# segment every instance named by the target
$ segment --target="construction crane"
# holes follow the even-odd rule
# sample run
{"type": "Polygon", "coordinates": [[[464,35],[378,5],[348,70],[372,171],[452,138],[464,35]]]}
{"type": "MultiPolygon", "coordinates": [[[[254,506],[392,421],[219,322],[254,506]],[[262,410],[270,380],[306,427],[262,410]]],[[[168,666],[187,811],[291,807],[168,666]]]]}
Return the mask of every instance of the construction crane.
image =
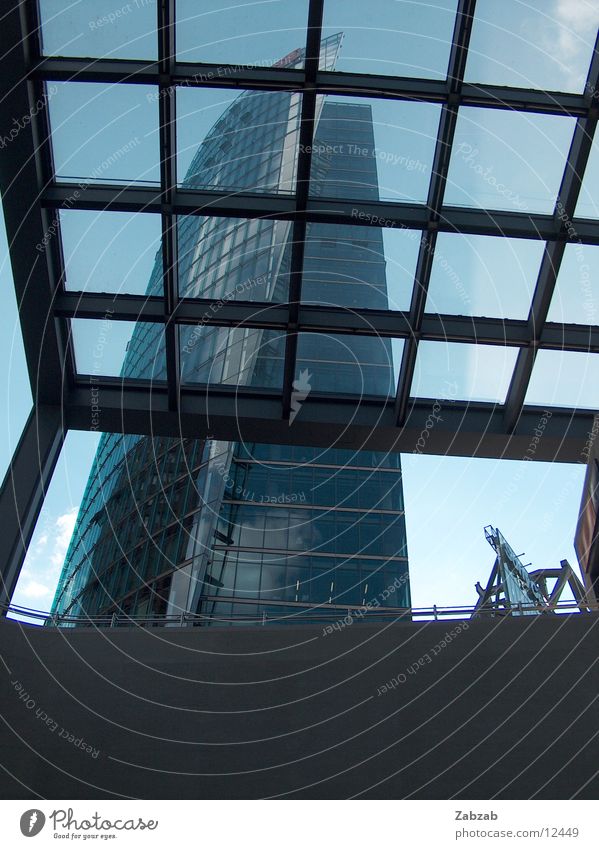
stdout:
{"type": "Polygon", "coordinates": [[[496,553],[495,561],[485,589],[479,582],[475,585],[479,596],[472,617],[506,615],[537,615],[554,613],[565,587],[569,586],[580,611],[588,612],[590,608],[584,587],[567,560],[561,560],[559,568],[539,569],[530,573],[498,529],[489,525],[484,528],[485,537],[496,553]],[[547,582],[552,580],[556,580],[550,590],[547,582]]]}

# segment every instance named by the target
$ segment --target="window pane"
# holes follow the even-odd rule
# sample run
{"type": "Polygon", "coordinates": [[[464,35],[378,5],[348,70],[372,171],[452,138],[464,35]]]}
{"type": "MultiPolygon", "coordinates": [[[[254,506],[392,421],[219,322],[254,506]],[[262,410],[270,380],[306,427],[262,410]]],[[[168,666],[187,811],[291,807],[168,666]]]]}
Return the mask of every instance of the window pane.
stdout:
{"type": "Polygon", "coordinates": [[[599,21],[599,10],[596,5],[582,2],[569,2],[548,3],[544,0],[477,0],[465,77],[467,81],[550,90],[582,92],[591,60],[596,28],[599,21]]]}
{"type": "Polygon", "coordinates": [[[414,376],[411,391],[413,397],[476,401],[504,402],[512,375],[518,349],[498,346],[423,341],[419,344],[414,376]]]}
{"type": "Polygon", "coordinates": [[[421,233],[417,231],[343,225],[309,224],[306,239],[302,288],[302,302],[327,305],[377,309],[409,309],[421,233]]]}
{"type": "Polygon", "coordinates": [[[291,222],[266,219],[251,219],[190,216],[178,217],[178,235],[179,291],[183,297],[252,301],[286,301],[288,290],[288,269],[291,245],[290,240],[291,222]]]}
{"type": "Polygon", "coordinates": [[[430,312],[464,315],[525,319],[528,314],[544,248],[544,242],[501,237],[471,236],[441,233],[437,240],[426,309],[430,312]]]}
{"type": "Polygon", "coordinates": [[[540,350],[537,355],[525,401],[525,404],[550,406],[560,406],[591,409],[599,408],[599,355],[576,352],[540,350]]]}
{"type": "Polygon", "coordinates": [[[49,99],[49,107],[56,180],[83,180],[91,183],[140,182],[146,184],[159,183],[158,108],[157,90],[150,86],[121,84],[111,86],[93,83],[51,83],[55,92],[49,99]]]}
{"type": "Polygon", "coordinates": [[[42,51],[44,55],[157,60],[157,15],[156,0],[134,0],[118,7],[112,2],[99,2],[95,0],[79,0],[69,4],[62,0],[40,0],[42,51]]]}
{"type": "Polygon", "coordinates": [[[553,212],[575,124],[574,119],[557,116],[536,115],[473,107],[460,108],[452,153],[445,199],[445,204],[472,206],[494,209],[548,213],[553,212]]]}
{"type": "Polygon", "coordinates": [[[389,397],[395,393],[396,372],[401,360],[403,341],[355,335],[341,335],[305,332],[299,334],[294,392],[299,403],[312,392],[350,394],[360,397],[368,395],[389,397]]]}
{"type": "Polygon", "coordinates": [[[120,376],[128,378],[154,381],[166,379],[166,368],[163,326],[159,324],[138,322],[113,321],[108,312],[103,320],[74,318],[70,320],[76,369],[79,374],[113,377],[120,376]]]}
{"type": "Polygon", "coordinates": [[[406,102],[393,102],[380,99],[342,98],[335,96],[318,97],[317,123],[312,151],[311,194],[320,196],[357,198],[367,200],[383,199],[424,202],[427,197],[439,121],[440,108],[433,104],[406,102]]]}
{"type": "MultiPolygon", "coordinates": [[[[595,134],[590,154],[583,178],[580,192],[575,212],[575,217],[588,218],[599,218],[599,195],[597,188],[599,185],[599,139],[595,134]]],[[[598,95],[596,91],[595,96],[595,102],[598,95]]]]}
{"type": "Polygon", "coordinates": [[[234,386],[250,386],[259,388],[278,389],[282,387],[285,347],[285,336],[281,331],[262,330],[251,328],[237,328],[233,329],[198,325],[199,326],[180,326],[180,355],[182,380],[186,383],[223,384],[234,386]]]}
{"type": "Polygon", "coordinates": [[[161,220],[159,215],[146,213],[102,212],[78,210],[60,210],[60,227],[66,275],[65,286],[66,290],[129,294],[150,294],[159,295],[163,293],[162,275],[161,220]]]}
{"type": "Polygon", "coordinates": [[[262,0],[251,2],[244,0],[234,3],[229,0],[205,0],[200,4],[195,0],[176,0],[177,23],[176,34],[178,59],[185,62],[224,63],[239,65],[251,64],[269,67],[276,64],[284,56],[300,48],[305,48],[308,11],[308,0],[262,0]]]}
{"type": "Polygon", "coordinates": [[[598,324],[599,292],[599,247],[580,244],[568,244],[565,249],[548,315],[547,320],[561,323],[598,324]]]}
{"type": "Polygon", "coordinates": [[[228,91],[186,88],[177,90],[177,157],[178,179],[186,188],[239,190],[263,192],[292,192],[295,184],[301,94],[286,92],[256,92],[246,91],[239,95],[228,91]]]}
{"type": "Polygon", "coordinates": [[[366,7],[359,3],[351,3],[346,0],[324,0],[323,35],[328,36],[341,31],[345,34],[337,66],[338,70],[365,73],[442,79],[446,77],[457,4],[456,0],[430,0],[426,3],[407,0],[391,3],[386,0],[371,0],[366,7]]]}

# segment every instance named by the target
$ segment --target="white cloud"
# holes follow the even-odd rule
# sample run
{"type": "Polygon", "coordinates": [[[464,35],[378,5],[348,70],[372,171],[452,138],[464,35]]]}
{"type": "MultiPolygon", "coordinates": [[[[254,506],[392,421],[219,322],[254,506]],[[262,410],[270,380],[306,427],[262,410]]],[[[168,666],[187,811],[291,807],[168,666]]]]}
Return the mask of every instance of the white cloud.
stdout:
{"type": "Polygon", "coordinates": [[[562,61],[565,67],[574,70],[576,63],[582,52],[587,53],[587,46],[594,44],[597,28],[599,24],[599,0],[556,0],[554,14],[559,33],[556,47],[558,52],[557,59],[562,61]]]}
{"type": "Polygon", "coordinates": [[[70,511],[58,517],[55,523],[55,534],[53,542],[53,549],[51,557],[51,561],[55,566],[62,567],[64,559],[74,528],[78,512],[78,508],[72,508],[70,511]]]}
{"type": "Polygon", "coordinates": [[[48,519],[44,525],[35,535],[27,555],[13,599],[15,604],[49,610],[53,599],[56,585],[73,531],[79,509],[75,507],[56,517],[48,519]]]}
{"type": "Polygon", "coordinates": [[[48,597],[52,595],[52,591],[49,587],[34,580],[30,580],[21,590],[21,594],[26,597],[32,599],[39,599],[48,596],[48,597]]]}

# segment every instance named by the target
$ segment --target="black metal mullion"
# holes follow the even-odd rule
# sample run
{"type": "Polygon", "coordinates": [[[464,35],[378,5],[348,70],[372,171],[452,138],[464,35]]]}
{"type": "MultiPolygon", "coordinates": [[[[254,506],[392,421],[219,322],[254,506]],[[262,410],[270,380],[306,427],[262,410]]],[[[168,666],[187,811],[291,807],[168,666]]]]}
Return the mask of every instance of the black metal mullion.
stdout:
{"type": "MultiPolygon", "coordinates": [[[[315,79],[316,92],[324,94],[341,94],[377,98],[407,99],[424,102],[443,103],[448,98],[446,81],[335,71],[318,70],[315,79]]],[[[172,69],[173,82],[188,87],[302,91],[304,84],[304,72],[296,69],[255,67],[240,69],[233,65],[175,62],[172,69]]],[[[128,60],[44,57],[29,74],[32,79],[43,80],[91,82],[110,84],[122,82],[145,85],[159,85],[161,72],[159,62],[128,60]]],[[[555,92],[496,85],[464,83],[462,87],[461,102],[466,105],[577,117],[585,117],[590,106],[585,95],[568,92],[555,92]]]]}
{"type": "MultiPolygon", "coordinates": [[[[590,245],[599,245],[599,232],[596,221],[589,219],[572,219],[578,237],[572,239],[551,214],[535,214],[507,211],[490,211],[482,209],[445,206],[435,228],[439,232],[502,236],[547,241],[574,241],[590,245]]],[[[306,209],[302,216],[307,222],[423,230],[429,227],[429,210],[425,204],[404,203],[398,204],[386,201],[356,201],[328,198],[308,201],[306,209]]],[[[174,193],[173,214],[249,218],[269,217],[280,220],[295,220],[298,216],[295,199],[289,196],[235,194],[212,191],[177,189],[174,193]]],[[[42,207],[51,210],[59,209],[64,204],[73,209],[160,213],[163,207],[161,190],[145,187],[89,186],[79,198],[71,200],[77,184],[61,184],[47,187],[41,194],[39,200],[42,207]]]]}
{"type": "Polygon", "coordinates": [[[176,190],[176,97],[172,72],[175,61],[175,17],[174,0],[159,0],[158,7],[159,66],[160,72],[159,97],[160,153],[162,200],[161,211],[164,306],[164,328],[169,409],[177,411],[179,402],[180,386],[179,352],[177,327],[172,317],[177,308],[178,294],[178,257],[177,232],[173,210],[174,195],[176,190]]]}
{"type": "MultiPolygon", "coordinates": [[[[508,432],[514,429],[521,415],[548,313],[565,250],[566,237],[578,241],[578,235],[572,221],[591,149],[597,123],[597,107],[589,110],[588,116],[577,120],[554,211],[555,226],[564,233],[564,240],[546,244],[533,296],[528,319],[530,336],[528,347],[519,352],[505,403],[505,421],[508,432]],[[573,233],[568,232],[573,226],[573,233]]],[[[594,51],[585,87],[586,94],[596,92],[599,85],[599,34],[595,41],[594,51]]]]}
{"type": "Polygon", "coordinates": [[[310,0],[308,15],[305,64],[305,84],[303,92],[299,138],[296,196],[296,217],[291,229],[292,240],[289,285],[289,310],[285,350],[282,401],[282,418],[288,420],[291,412],[291,402],[296,365],[298,341],[298,323],[307,225],[305,217],[309,196],[311,161],[311,151],[315,127],[316,103],[315,82],[319,67],[320,49],[324,0],[310,0]]]}
{"type": "Polygon", "coordinates": [[[402,427],[406,421],[422,323],[430,281],[437,236],[449,166],[452,145],[460,102],[460,95],[467,58],[468,48],[476,0],[460,0],[457,11],[447,75],[447,100],[442,109],[427,203],[429,214],[428,227],[423,233],[419,250],[410,309],[412,333],[405,343],[397,386],[394,410],[398,426],[402,427]]]}

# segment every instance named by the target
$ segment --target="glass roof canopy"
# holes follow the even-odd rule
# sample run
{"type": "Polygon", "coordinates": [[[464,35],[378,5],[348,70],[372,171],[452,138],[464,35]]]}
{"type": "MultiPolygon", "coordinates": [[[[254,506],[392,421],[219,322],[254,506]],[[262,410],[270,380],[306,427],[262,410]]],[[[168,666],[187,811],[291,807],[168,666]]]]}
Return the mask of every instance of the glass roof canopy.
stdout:
{"type": "MultiPolygon", "coordinates": [[[[596,181],[599,56],[597,44],[574,34],[576,50],[560,56],[560,22],[549,17],[543,4],[505,0],[501,22],[489,0],[442,0],[386,4],[373,0],[369,26],[357,6],[336,0],[287,0],[226,11],[230,4],[140,0],[121,7],[83,0],[64,11],[60,0],[31,0],[5,19],[14,43],[24,46],[3,59],[5,96],[0,111],[4,128],[17,116],[29,116],[16,144],[6,144],[1,180],[30,376],[37,404],[63,408],[65,427],[304,444],[328,444],[396,450],[441,453],[522,458],[545,409],[552,413],[534,458],[579,461],[599,403],[599,326],[595,306],[599,293],[599,234],[596,181]],[[235,219],[258,221],[254,246],[239,249],[258,251],[265,222],[276,237],[285,221],[292,246],[286,298],[264,299],[259,285],[224,294],[218,283],[229,272],[217,265],[193,296],[183,281],[182,229],[199,217],[207,228],[235,219]],[[225,157],[229,142],[217,123],[220,115],[244,92],[259,92],[250,111],[239,107],[239,134],[259,126],[260,111],[273,91],[296,95],[297,130],[289,135],[293,165],[285,181],[273,186],[265,166],[237,185],[189,178],[198,144],[206,138],[225,157]],[[325,101],[369,107],[374,128],[379,186],[369,201],[348,182],[341,195],[328,193],[314,142],[320,108],[325,101]],[[181,351],[194,327],[263,329],[281,342],[280,373],[274,388],[249,387],[202,373],[187,377],[181,351]],[[382,231],[389,292],[388,308],[375,307],[357,286],[355,300],[340,302],[311,286],[310,225],[328,225],[331,239],[363,240],[368,227],[382,231]],[[387,395],[370,395],[368,375],[353,391],[336,385],[334,369],[323,387],[314,387],[290,425],[294,382],[301,371],[303,344],[317,333],[353,354],[363,336],[392,338],[396,385],[387,395]],[[152,380],[118,376],[134,325],[162,325],[152,380]],[[335,71],[322,67],[321,41],[344,37],[335,71]],[[90,383],[100,388],[100,421],[90,415],[90,383]],[[96,356],[105,324],[113,326],[114,344],[96,356]],[[162,276],[146,288],[156,257],[162,258],[162,276]],[[425,426],[435,402],[444,409],[432,429],[425,426]]],[[[267,162],[270,139],[286,129],[273,124],[259,130],[267,162]]],[[[360,272],[349,268],[342,280],[350,287],[360,272]]]]}

